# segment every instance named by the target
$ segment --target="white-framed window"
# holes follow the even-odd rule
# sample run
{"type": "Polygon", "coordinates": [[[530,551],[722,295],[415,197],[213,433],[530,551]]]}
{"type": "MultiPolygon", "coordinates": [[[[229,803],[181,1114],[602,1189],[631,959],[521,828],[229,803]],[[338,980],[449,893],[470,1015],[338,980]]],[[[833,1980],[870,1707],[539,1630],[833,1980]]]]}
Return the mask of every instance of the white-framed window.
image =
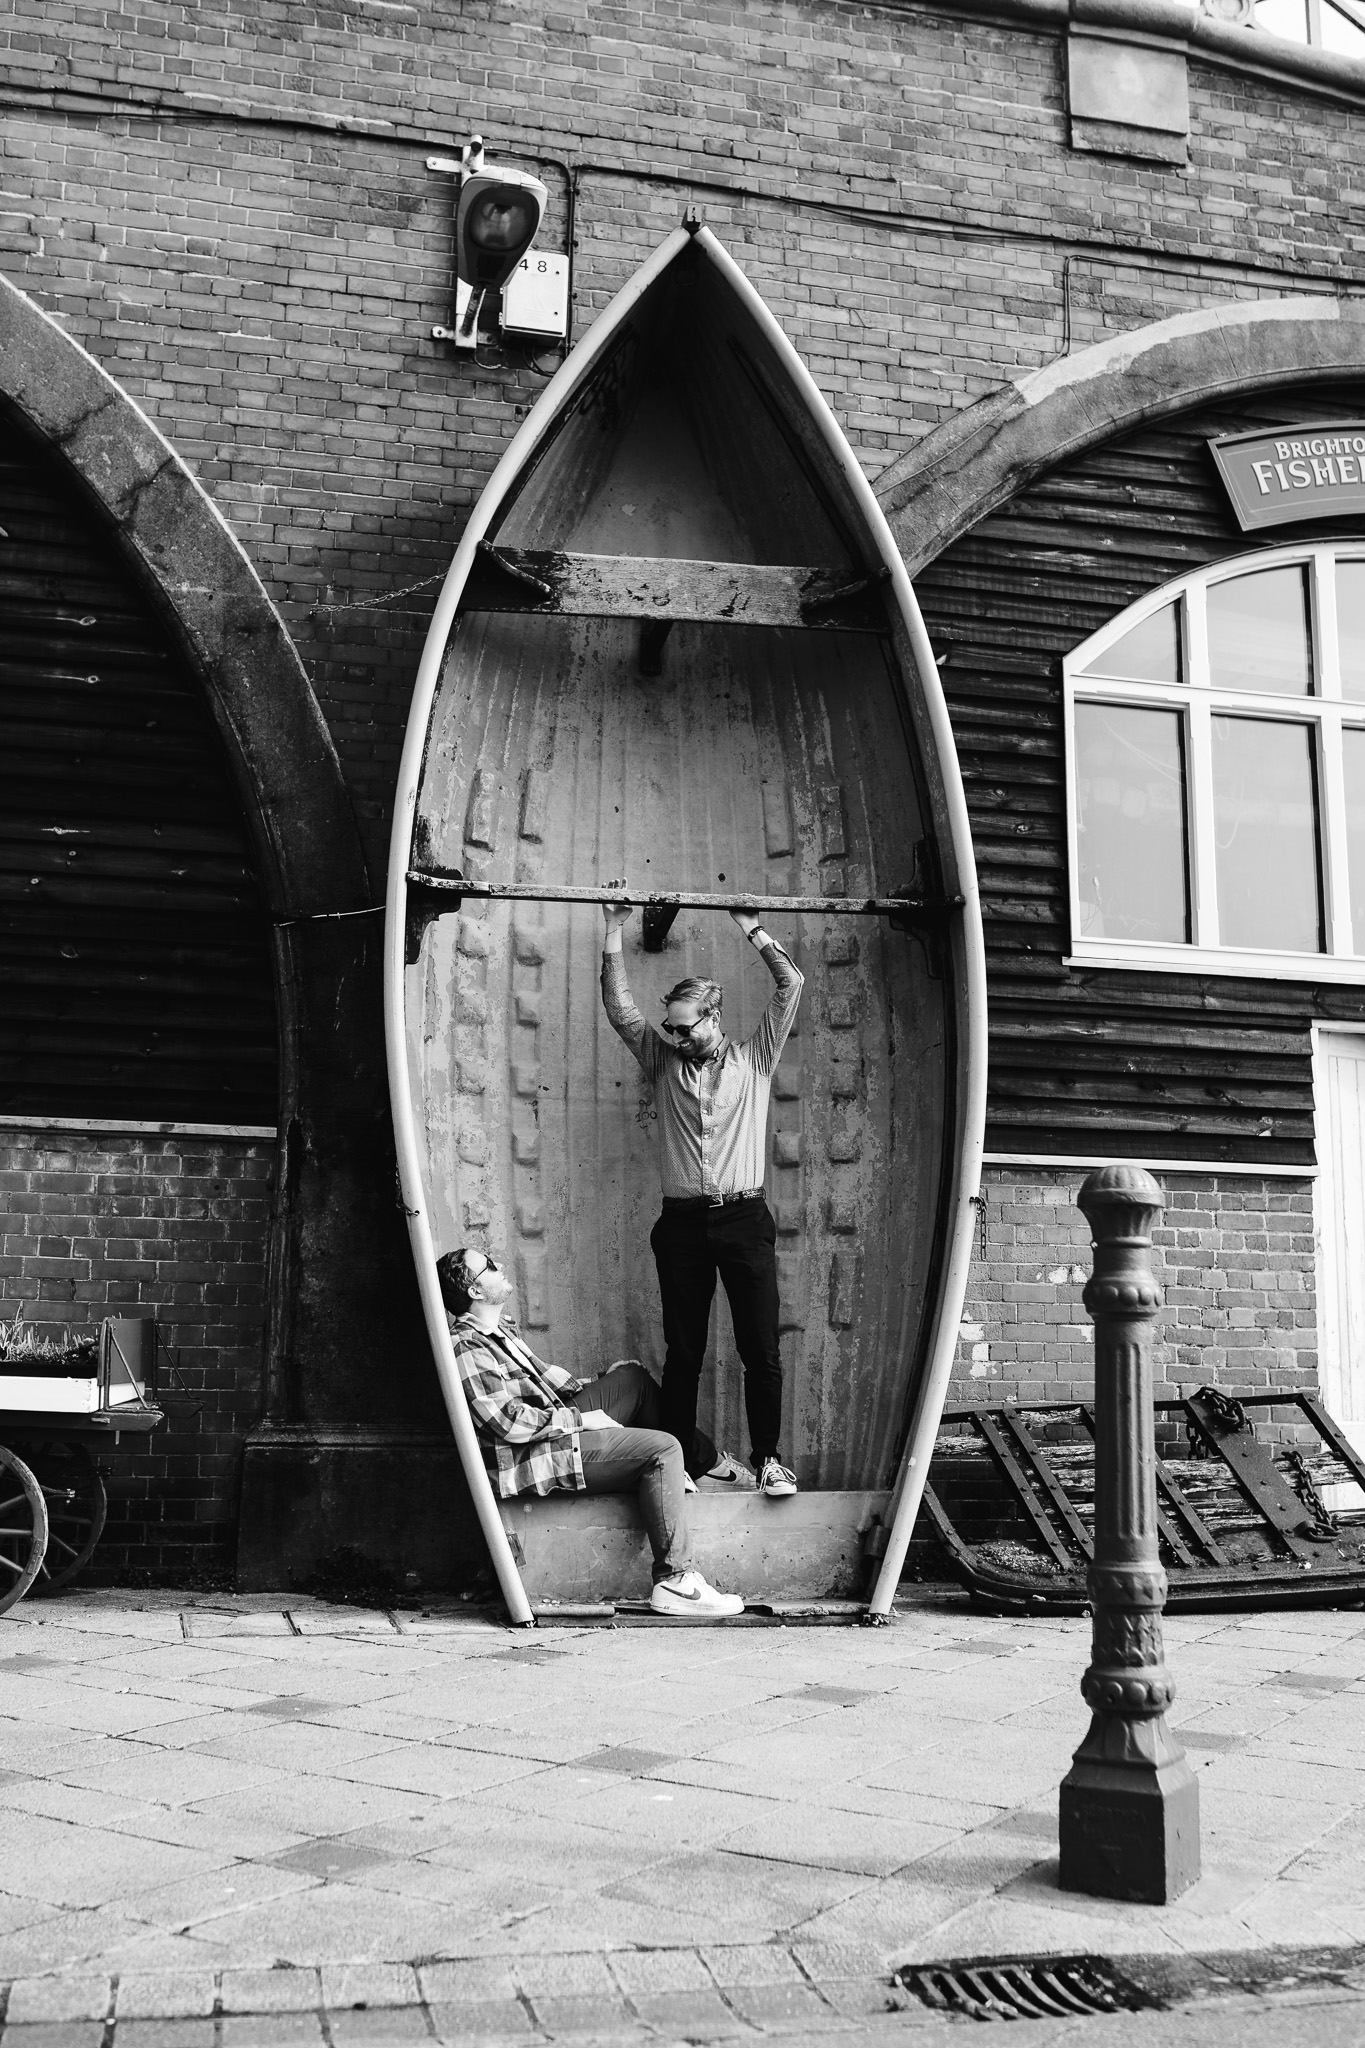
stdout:
{"type": "Polygon", "coordinates": [[[1365,982],[1365,543],[1365,539],[1267,550],[1220,563],[1149,594],[1075,649],[1064,663],[1071,950],[1069,963],[1324,981],[1365,982]]]}
{"type": "Polygon", "coordinates": [[[1255,26],[1281,38],[1322,48],[1330,52],[1360,59],[1365,57],[1365,5],[1362,0],[1255,0],[1253,20],[1255,26]]]}

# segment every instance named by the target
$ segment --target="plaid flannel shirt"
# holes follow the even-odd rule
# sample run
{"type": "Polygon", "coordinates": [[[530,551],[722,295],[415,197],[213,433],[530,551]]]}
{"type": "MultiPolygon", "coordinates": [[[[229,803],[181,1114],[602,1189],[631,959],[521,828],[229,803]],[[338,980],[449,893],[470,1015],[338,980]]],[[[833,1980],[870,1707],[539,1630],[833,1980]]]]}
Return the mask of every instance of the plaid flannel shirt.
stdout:
{"type": "Polygon", "coordinates": [[[583,1490],[585,1485],[578,1435],[583,1416],[562,1398],[577,1391],[585,1382],[535,1356],[522,1341],[514,1325],[504,1319],[493,1333],[481,1329],[466,1316],[448,1317],[455,1357],[487,1467],[503,1498],[528,1493],[543,1495],[556,1490],[583,1490]]]}

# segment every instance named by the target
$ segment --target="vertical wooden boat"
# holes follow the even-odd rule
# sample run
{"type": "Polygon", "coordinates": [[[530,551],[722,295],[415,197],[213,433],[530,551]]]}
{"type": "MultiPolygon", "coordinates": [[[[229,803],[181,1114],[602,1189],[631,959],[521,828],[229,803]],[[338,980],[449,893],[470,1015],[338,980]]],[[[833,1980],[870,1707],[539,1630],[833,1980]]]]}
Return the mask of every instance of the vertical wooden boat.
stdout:
{"type": "MultiPolygon", "coordinates": [[[[647,1236],[659,1203],[652,1102],[599,1003],[600,897],[622,876],[633,894],[685,898],[632,923],[625,948],[631,986],[647,1018],[683,973],[712,972],[725,984],[727,1029],[751,1031],[772,985],[722,909],[740,893],[791,903],[762,913],[808,975],[801,1015],[773,1086],[768,1191],[778,1224],[787,1390],[783,1446],[803,1488],[796,1503],[699,1499],[735,1587],[813,1596],[850,1585],[849,1539],[875,1519],[892,1524],[873,1606],[890,1605],[947,1386],[970,1257],[985,1099],[985,982],[973,857],[950,726],[918,608],[883,515],[831,412],[762,301],[711,232],[688,225],[672,234],[618,295],[556,375],[510,445],[466,527],[436,610],[418,676],[401,770],[389,875],[386,987],[389,1062],[398,1158],[430,1337],[459,1448],[510,1611],[529,1620],[527,1593],[604,1598],[627,1592],[609,1505],[579,1497],[501,1504],[489,1489],[455,1369],[433,1265],[440,1251],[474,1241],[513,1258],[522,1329],[539,1352],[586,1374],[623,1355],[662,1364],[657,1291],[647,1236]],[[559,1565],[529,1556],[535,1526],[559,1565]]],[[[747,1451],[739,1365],[720,1296],[702,1411],[720,1442],[747,1451]]]]}

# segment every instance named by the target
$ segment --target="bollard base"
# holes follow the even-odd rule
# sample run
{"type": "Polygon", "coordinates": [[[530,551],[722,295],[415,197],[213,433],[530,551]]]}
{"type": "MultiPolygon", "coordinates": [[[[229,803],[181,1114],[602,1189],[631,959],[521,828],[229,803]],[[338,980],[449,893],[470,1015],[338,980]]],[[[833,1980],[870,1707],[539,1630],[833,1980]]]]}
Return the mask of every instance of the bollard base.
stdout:
{"type": "Polygon", "coordinates": [[[1078,1759],[1061,1784],[1059,1804],[1060,1888],[1123,1901],[1159,1904],[1170,1903],[1200,1877],[1199,1787],[1190,1765],[1182,1758],[1159,1765],[1137,1768],[1078,1759]]]}

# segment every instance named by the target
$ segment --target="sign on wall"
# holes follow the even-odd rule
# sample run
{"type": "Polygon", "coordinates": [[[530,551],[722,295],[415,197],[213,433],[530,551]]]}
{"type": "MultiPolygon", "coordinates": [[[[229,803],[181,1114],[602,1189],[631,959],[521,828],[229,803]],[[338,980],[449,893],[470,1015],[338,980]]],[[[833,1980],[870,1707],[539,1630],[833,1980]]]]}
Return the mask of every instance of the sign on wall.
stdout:
{"type": "Polygon", "coordinates": [[[1306,520],[1365,515],[1365,419],[1285,427],[1272,433],[1254,432],[1225,437],[1209,444],[1241,528],[1246,531],[1306,520]]]}

